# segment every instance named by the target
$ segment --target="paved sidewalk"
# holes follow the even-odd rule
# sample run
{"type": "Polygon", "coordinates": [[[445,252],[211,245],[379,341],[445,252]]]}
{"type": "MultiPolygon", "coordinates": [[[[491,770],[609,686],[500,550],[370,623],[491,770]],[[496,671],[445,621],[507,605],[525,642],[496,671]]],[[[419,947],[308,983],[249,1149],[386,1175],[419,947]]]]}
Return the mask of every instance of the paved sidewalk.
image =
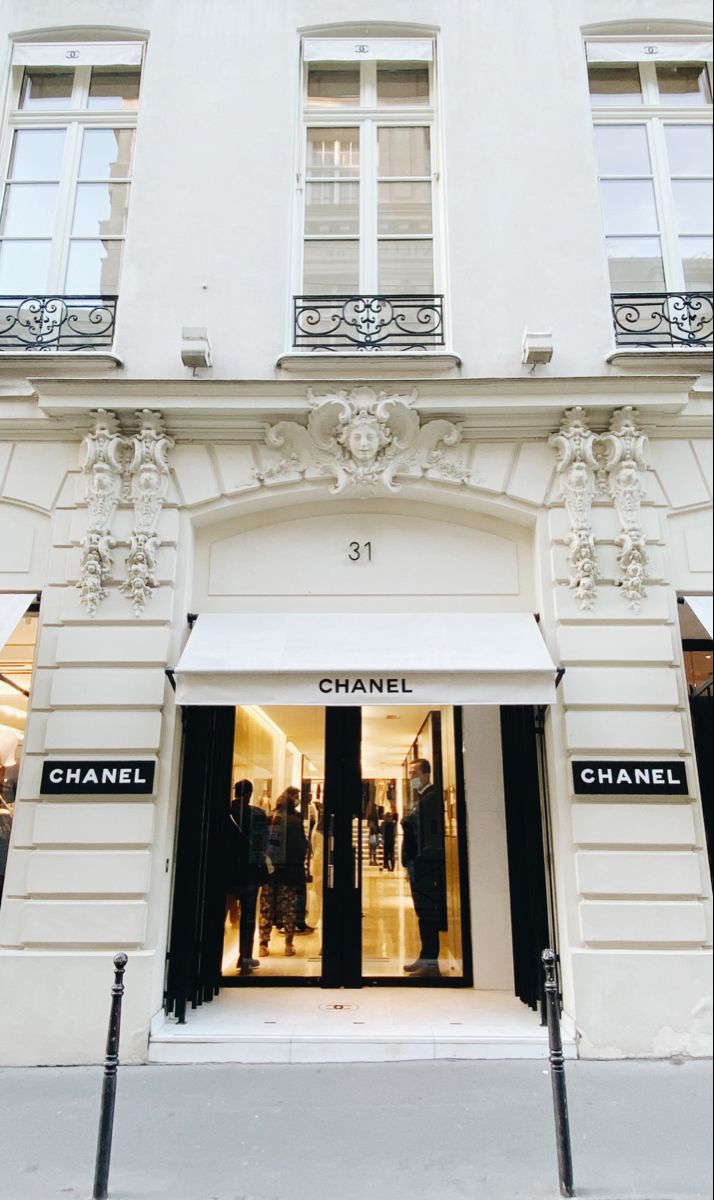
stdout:
{"type": "MultiPolygon", "coordinates": [[[[559,1197],[549,1077],[541,1061],[439,1061],[426,1063],[264,1066],[227,1065],[120,1067],[110,1189],[112,1200],[374,1200],[542,1200],[559,1197]]],[[[591,1200],[707,1200],[712,1196],[711,1115],[711,1063],[580,1062],[567,1065],[576,1194],[591,1200]]],[[[90,1200],[102,1068],[0,1070],[0,1200],[90,1200]]]]}

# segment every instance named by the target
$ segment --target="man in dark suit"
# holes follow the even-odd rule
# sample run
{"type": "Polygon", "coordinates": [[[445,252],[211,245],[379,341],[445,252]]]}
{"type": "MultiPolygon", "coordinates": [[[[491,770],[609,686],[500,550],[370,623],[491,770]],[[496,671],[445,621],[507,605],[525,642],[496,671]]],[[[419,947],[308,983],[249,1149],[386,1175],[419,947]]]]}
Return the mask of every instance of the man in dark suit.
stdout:
{"type": "Polygon", "coordinates": [[[443,799],[431,780],[431,764],[425,759],[417,759],[408,767],[413,797],[413,809],[402,818],[403,837],[402,862],[408,874],[421,942],[420,956],[413,962],[404,966],[404,971],[414,978],[439,977],[439,931],[447,929],[444,826],[443,799]]]}
{"type": "Polygon", "coordinates": [[[253,790],[253,784],[246,779],[235,782],[234,795],[228,815],[226,845],[226,891],[240,907],[238,967],[241,975],[248,976],[260,963],[253,956],[258,890],[266,878],[266,853],[268,826],[266,814],[259,808],[250,804],[253,790]]]}

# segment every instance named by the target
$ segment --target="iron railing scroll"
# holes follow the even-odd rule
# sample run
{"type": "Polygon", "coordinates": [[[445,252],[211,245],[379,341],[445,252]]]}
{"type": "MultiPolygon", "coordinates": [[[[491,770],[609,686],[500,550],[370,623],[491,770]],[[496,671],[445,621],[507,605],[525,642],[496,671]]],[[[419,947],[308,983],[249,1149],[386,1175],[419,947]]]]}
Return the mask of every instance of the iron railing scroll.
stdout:
{"type": "Polygon", "coordinates": [[[16,351],[41,352],[102,350],[112,346],[114,336],[117,296],[18,295],[14,296],[0,295],[0,351],[16,351]]]}
{"type": "Polygon", "coordinates": [[[338,351],[348,349],[360,351],[421,351],[445,346],[443,295],[391,294],[367,295],[328,295],[294,296],[293,346],[298,349],[338,351]]]}
{"type": "Polygon", "coordinates": [[[618,346],[705,348],[713,345],[713,293],[702,291],[682,292],[634,293],[618,293],[611,296],[615,338],[618,346]]]}

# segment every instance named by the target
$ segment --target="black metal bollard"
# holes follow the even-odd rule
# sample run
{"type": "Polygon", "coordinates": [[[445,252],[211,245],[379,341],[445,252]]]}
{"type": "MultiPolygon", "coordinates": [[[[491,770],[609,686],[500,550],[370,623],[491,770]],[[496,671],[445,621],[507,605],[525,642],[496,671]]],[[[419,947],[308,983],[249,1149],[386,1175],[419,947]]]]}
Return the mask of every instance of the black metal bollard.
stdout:
{"type": "Polygon", "coordinates": [[[122,998],[124,993],[123,977],[128,959],[126,953],[118,953],[114,958],[115,977],[111,992],[111,1003],[104,1068],[95,1169],[94,1184],[92,1200],[107,1200],[116,1091],[122,998]]]}
{"type": "Polygon", "coordinates": [[[556,956],[552,949],[547,949],[542,952],[542,962],[545,974],[545,996],[549,1044],[550,1071],[552,1087],[560,1189],[561,1196],[573,1197],[573,1175],[564,1063],[560,1026],[557,983],[555,974],[556,956]]]}

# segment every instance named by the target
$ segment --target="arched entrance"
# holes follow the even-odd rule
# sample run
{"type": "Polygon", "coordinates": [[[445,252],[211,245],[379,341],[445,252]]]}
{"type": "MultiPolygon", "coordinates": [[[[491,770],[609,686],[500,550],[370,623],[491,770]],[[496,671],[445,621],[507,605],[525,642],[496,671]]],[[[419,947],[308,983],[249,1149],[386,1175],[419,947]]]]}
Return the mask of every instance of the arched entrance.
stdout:
{"type": "MultiPolygon", "coordinates": [[[[405,986],[472,986],[471,912],[487,910],[514,948],[508,964],[501,944],[501,977],[534,1007],[539,993],[537,955],[550,938],[534,706],[519,704],[517,685],[475,700],[492,714],[505,702],[498,744],[482,745],[476,760],[464,741],[461,704],[448,704],[447,670],[442,671],[444,696],[432,690],[423,705],[397,696],[379,696],[383,732],[406,716],[392,769],[371,770],[370,761],[382,761],[374,712],[332,693],[320,707],[302,703],[300,720],[272,676],[273,703],[254,703],[237,688],[232,705],[212,703],[209,693],[184,709],[185,742],[166,1006],[182,1020],[186,1007],[212,998],[219,986],[296,982],[357,988],[365,982],[405,986]],[[284,929],[285,955],[276,928],[263,943],[265,895],[278,890],[264,868],[266,846],[277,876],[285,865],[267,844],[260,844],[259,914],[261,963],[242,970],[235,933],[232,963],[226,961],[231,908],[222,859],[231,786],[245,777],[253,784],[253,810],[267,812],[269,827],[286,837],[286,819],[278,820],[285,787],[295,787],[296,817],[302,824],[302,854],[309,891],[321,895],[319,927],[306,922],[308,895],[296,917],[308,925],[307,939],[291,954],[293,928],[284,929]],[[411,814],[419,808],[409,790],[410,763],[427,761],[426,788],[438,798],[431,814],[431,866],[420,871],[433,892],[431,913],[438,909],[436,951],[425,951],[424,922],[408,845],[411,814]],[[490,810],[492,847],[479,846],[499,868],[474,875],[469,865],[469,837],[483,838],[489,824],[476,809],[490,810]],[[395,889],[384,868],[385,823],[396,830],[395,889]],[[309,870],[317,833],[322,838],[321,879],[309,870]],[[483,772],[497,782],[478,802],[477,776],[483,772]],[[408,970],[414,961],[431,968],[408,970]]],[[[437,613],[445,628],[465,618],[483,623],[505,612],[534,626],[532,535],[524,524],[402,500],[301,505],[242,515],[197,529],[193,612],[233,614],[248,637],[252,613],[315,614],[314,641],[319,666],[320,622],[343,624],[348,643],[360,612],[378,630],[389,614],[437,613]]],[[[393,664],[386,656],[356,678],[359,688],[375,687],[393,664]]],[[[332,691],[348,684],[348,674],[326,675],[332,691]]],[[[271,926],[284,924],[284,913],[274,911],[271,926]]],[[[478,708],[469,715],[469,729],[480,719],[478,708]]]]}

